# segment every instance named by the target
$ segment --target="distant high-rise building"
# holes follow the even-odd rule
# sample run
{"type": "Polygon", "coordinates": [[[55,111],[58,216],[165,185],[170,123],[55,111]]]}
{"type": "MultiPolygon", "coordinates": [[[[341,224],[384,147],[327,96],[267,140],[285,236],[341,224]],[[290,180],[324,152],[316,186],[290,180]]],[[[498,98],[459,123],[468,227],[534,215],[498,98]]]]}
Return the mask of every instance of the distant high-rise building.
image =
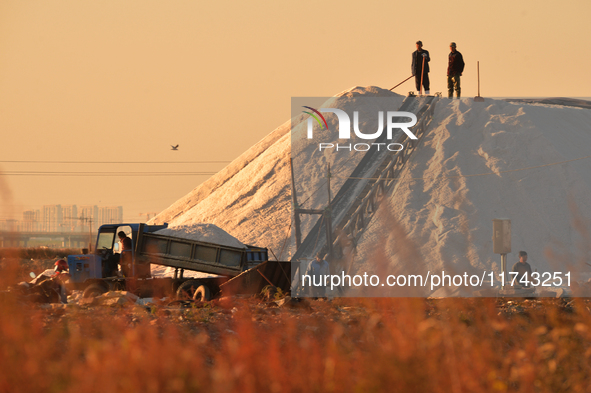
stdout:
{"type": "Polygon", "coordinates": [[[99,207],[95,205],[84,205],[80,206],[74,205],[44,205],[42,210],[28,210],[23,212],[22,220],[0,220],[0,230],[5,231],[38,232],[87,232],[92,228],[92,232],[96,232],[101,225],[108,224],[123,223],[123,206],[115,206],[99,207]]]}
{"type": "Polygon", "coordinates": [[[78,209],[76,205],[67,205],[62,207],[63,218],[62,229],[65,232],[76,232],[80,225],[80,221],[78,218],[78,209]]]}
{"type": "Polygon", "coordinates": [[[41,213],[39,209],[35,210],[29,210],[23,212],[23,220],[20,226],[20,231],[27,232],[36,232],[41,231],[41,213]]]}
{"type": "Polygon", "coordinates": [[[84,205],[79,207],[78,211],[79,215],[78,217],[80,222],[81,227],[81,231],[89,231],[89,224],[93,232],[97,231],[98,226],[99,208],[95,205],[84,205]]]}
{"type": "Polygon", "coordinates": [[[0,231],[14,232],[18,232],[20,229],[20,223],[18,220],[12,219],[6,219],[4,220],[0,220],[0,231]]]}
{"type": "Polygon", "coordinates": [[[62,230],[63,217],[63,213],[61,205],[43,205],[42,222],[42,231],[47,232],[57,232],[62,230]]]}
{"type": "Polygon", "coordinates": [[[123,209],[121,205],[116,207],[100,207],[99,209],[98,224],[99,228],[101,225],[110,224],[123,223],[123,209]]]}

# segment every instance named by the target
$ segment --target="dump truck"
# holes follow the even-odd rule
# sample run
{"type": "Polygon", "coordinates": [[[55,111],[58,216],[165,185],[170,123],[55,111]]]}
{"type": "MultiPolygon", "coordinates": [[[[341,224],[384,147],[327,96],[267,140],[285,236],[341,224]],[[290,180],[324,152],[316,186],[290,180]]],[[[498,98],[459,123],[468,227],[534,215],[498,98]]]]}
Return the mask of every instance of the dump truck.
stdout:
{"type": "Polygon", "coordinates": [[[229,280],[251,268],[255,268],[268,260],[268,249],[252,246],[241,248],[160,234],[156,231],[167,228],[168,224],[160,225],[134,224],[123,223],[103,225],[99,228],[94,252],[80,255],[69,255],[67,259],[70,275],[70,285],[72,289],[83,290],[83,297],[96,296],[111,290],[127,290],[141,297],[168,297],[172,295],[182,299],[208,300],[220,292],[220,287],[229,280]],[[151,264],[175,268],[174,277],[151,277],[151,264]],[[120,251],[117,233],[124,231],[131,239],[131,250],[120,251]],[[126,277],[117,271],[117,267],[123,257],[130,267],[126,277]],[[185,270],[207,273],[214,276],[196,278],[184,277],[185,270]]]}

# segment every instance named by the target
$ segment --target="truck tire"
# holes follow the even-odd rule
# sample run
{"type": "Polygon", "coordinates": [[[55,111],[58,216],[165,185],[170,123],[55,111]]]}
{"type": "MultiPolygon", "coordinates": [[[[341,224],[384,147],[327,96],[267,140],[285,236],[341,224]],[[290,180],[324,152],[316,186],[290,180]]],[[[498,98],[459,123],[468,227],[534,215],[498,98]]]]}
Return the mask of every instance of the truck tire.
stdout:
{"type": "Polygon", "coordinates": [[[195,291],[193,296],[193,300],[196,301],[202,301],[200,302],[209,301],[211,298],[211,293],[209,289],[206,285],[200,285],[195,291]]]}
{"type": "Polygon", "coordinates": [[[180,284],[176,292],[176,298],[179,300],[188,300],[193,299],[195,292],[202,284],[199,280],[188,280],[180,284]]]}
{"type": "Polygon", "coordinates": [[[96,297],[108,292],[107,288],[106,288],[102,285],[97,283],[93,283],[86,288],[83,293],[83,298],[87,298],[96,297]]]}

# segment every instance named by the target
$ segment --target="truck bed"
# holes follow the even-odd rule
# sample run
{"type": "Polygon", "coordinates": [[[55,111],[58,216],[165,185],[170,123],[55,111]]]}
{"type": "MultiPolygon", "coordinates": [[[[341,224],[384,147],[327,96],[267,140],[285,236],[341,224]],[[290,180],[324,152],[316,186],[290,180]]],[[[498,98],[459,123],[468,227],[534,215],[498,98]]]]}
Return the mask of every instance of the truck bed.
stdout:
{"type": "Polygon", "coordinates": [[[188,239],[160,235],[153,233],[141,233],[141,239],[138,243],[142,246],[136,252],[136,263],[143,264],[149,263],[196,271],[233,277],[238,275],[247,268],[248,264],[260,262],[267,259],[266,249],[252,247],[243,249],[188,239]]]}

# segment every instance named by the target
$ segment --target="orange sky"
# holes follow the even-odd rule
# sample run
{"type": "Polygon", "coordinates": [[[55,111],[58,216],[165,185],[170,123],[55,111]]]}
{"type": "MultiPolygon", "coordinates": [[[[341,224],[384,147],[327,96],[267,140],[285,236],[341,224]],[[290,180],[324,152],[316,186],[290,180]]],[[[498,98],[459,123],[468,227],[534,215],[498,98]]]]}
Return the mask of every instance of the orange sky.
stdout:
{"type": "MultiPolygon", "coordinates": [[[[3,0],[0,4],[0,171],[178,172],[216,172],[225,164],[19,164],[6,161],[130,161],[134,162],[232,160],[290,117],[291,96],[330,96],[355,85],[390,88],[410,75],[410,56],[419,38],[431,53],[431,92],[445,91],[445,74],[449,42],[455,41],[466,62],[461,91],[465,97],[476,96],[476,60],[480,61],[481,95],[490,97],[507,96],[591,96],[591,79],[586,72],[591,60],[591,32],[588,23],[591,7],[587,1],[493,1],[397,2],[375,1],[242,1],[83,0],[3,0]],[[169,144],[181,144],[178,153],[170,150],[169,144]]],[[[139,221],[141,212],[159,212],[198,185],[208,176],[63,177],[64,176],[1,176],[2,187],[10,189],[16,206],[8,210],[5,197],[0,219],[23,208],[39,208],[44,204],[74,204],[123,205],[126,221],[139,221]]],[[[410,80],[395,91],[404,94],[414,89],[410,80]]]]}

